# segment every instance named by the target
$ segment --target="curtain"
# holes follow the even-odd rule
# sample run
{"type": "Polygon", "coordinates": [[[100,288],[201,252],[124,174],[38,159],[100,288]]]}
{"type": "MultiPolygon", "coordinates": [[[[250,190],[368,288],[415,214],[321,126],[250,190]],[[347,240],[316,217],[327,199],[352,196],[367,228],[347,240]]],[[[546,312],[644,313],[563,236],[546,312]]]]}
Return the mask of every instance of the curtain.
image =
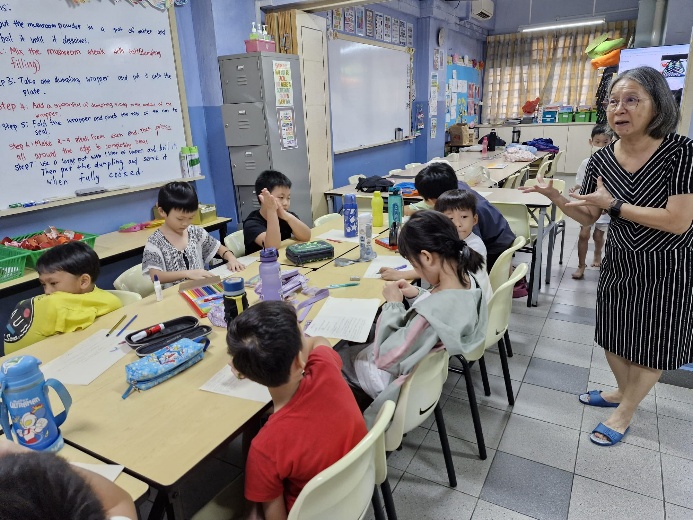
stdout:
{"type": "Polygon", "coordinates": [[[522,117],[521,107],[527,101],[540,97],[543,104],[554,102],[570,105],[595,104],[595,97],[600,78],[598,71],[593,68],[584,50],[592,39],[605,32],[612,38],[625,38],[627,43],[635,32],[636,20],[609,22],[606,26],[577,28],[526,34],[520,33],[489,36],[487,42],[484,88],[483,122],[501,122],[507,118],[522,117]]]}
{"type": "Polygon", "coordinates": [[[295,33],[295,22],[296,10],[285,11],[270,13],[266,14],[265,19],[267,26],[268,33],[276,43],[276,52],[290,54],[298,54],[297,43],[295,33]]]}

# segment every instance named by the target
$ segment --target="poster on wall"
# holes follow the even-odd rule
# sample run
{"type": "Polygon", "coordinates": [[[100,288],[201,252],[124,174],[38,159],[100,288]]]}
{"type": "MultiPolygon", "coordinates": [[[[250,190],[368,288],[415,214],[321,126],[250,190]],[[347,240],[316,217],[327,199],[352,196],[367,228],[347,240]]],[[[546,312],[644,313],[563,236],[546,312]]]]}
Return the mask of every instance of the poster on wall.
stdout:
{"type": "Polygon", "coordinates": [[[326,13],[326,28],[330,30],[333,26],[333,14],[332,10],[328,10],[326,13]]]}
{"type": "Polygon", "coordinates": [[[399,40],[399,19],[393,17],[392,20],[391,36],[391,40],[393,44],[398,44],[399,40]]]}
{"type": "Polygon", "coordinates": [[[437,116],[437,101],[439,90],[439,77],[437,72],[431,73],[429,96],[429,116],[437,116]]]}
{"type": "Polygon", "coordinates": [[[367,37],[374,38],[374,12],[369,9],[365,9],[365,32],[367,37]]]}
{"type": "Polygon", "coordinates": [[[289,106],[293,106],[293,91],[290,64],[288,61],[273,61],[273,70],[276,102],[276,106],[280,107],[289,106]]]}
{"type": "Polygon", "coordinates": [[[406,22],[404,20],[400,20],[399,27],[399,44],[405,46],[407,43],[406,22]]]}
{"type": "Polygon", "coordinates": [[[431,117],[430,137],[431,139],[435,139],[437,135],[437,117],[433,117],[432,119],[431,117]]]}
{"type": "Polygon", "coordinates": [[[391,41],[391,35],[392,17],[388,15],[384,15],[384,22],[383,39],[386,43],[391,41]]]}
{"type": "Polygon", "coordinates": [[[382,41],[384,40],[384,15],[381,13],[375,13],[374,18],[375,22],[374,26],[375,28],[375,39],[382,41]]]}
{"type": "Polygon", "coordinates": [[[467,95],[468,99],[472,99],[474,98],[475,88],[475,84],[470,82],[469,84],[468,82],[467,95]]]}
{"type": "Polygon", "coordinates": [[[438,70],[439,68],[440,54],[441,52],[439,48],[435,48],[433,52],[433,66],[434,70],[438,70]]]}
{"type": "Polygon", "coordinates": [[[345,32],[350,33],[355,33],[355,18],[354,7],[345,7],[344,10],[344,28],[345,32]]]}
{"type": "Polygon", "coordinates": [[[362,7],[355,7],[356,29],[356,34],[364,37],[365,31],[365,9],[362,7]]]}
{"type": "Polygon", "coordinates": [[[412,23],[408,23],[406,24],[407,30],[407,46],[413,48],[414,46],[413,24],[412,23]]]}
{"type": "Polygon", "coordinates": [[[333,9],[333,28],[338,31],[344,31],[344,12],[343,8],[333,9]]]}
{"type": "Polygon", "coordinates": [[[278,125],[280,132],[280,142],[282,150],[299,148],[297,142],[294,121],[294,111],[293,107],[285,107],[283,108],[277,108],[277,115],[278,125]]]}

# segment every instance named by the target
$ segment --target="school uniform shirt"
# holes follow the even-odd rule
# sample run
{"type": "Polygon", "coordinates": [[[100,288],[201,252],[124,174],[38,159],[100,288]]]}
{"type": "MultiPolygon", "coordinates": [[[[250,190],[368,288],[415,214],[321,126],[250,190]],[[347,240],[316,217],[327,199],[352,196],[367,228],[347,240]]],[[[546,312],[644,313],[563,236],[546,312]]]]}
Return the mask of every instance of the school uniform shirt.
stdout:
{"type": "MultiPolygon", "coordinates": [[[[192,225],[187,228],[188,236],[188,243],[185,249],[181,251],[171,244],[159,229],[148,238],[144,249],[142,265],[143,276],[148,275],[151,268],[167,272],[200,269],[205,269],[216,253],[221,245],[219,241],[209,235],[204,228],[192,225]]],[[[162,284],[163,289],[172,286],[180,282],[162,284]]]]}
{"type": "Polygon", "coordinates": [[[83,329],[91,325],[96,318],[122,307],[121,301],[113,294],[96,287],[91,292],[80,294],[67,293],[59,291],[49,295],[43,294],[20,302],[11,314],[3,335],[5,354],[9,354],[51,336],[83,329]]]}
{"type": "MultiPolygon", "coordinates": [[[[249,214],[243,224],[243,229],[245,249],[245,254],[248,255],[259,251],[263,248],[255,242],[256,237],[267,231],[267,222],[258,209],[249,214]]],[[[288,222],[280,218],[279,219],[280,237],[282,241],[292,237],[292,229],[288,222]]],[[[297,218],[299,217],[292,212],[287,212],[297,218]]]]}
{"type": "Polygon", "coordinates": [[[472,192],[475,196],[477,200],[478,225],[474,227],[473,232],[481,238],[486,246],[488,255],[499,255],[511,246],[515,239],[515,235],[512,231],[507,221],[503,216],[498,209],[493,206],[484,196],[480,194],[463,181],[458,181],[458,188],[472,192]]]}
{"type": "Polygon", "coordinates": [[[429,205],[423,200],[413,203],[409,204],[409,207],[413,210],[417,211],[424,210],[430,210],[434,209],[434,207],[429,205]]]}
{"type": "MultiPolygon", "coordinates": [[[[484,266],[472,274],[476,280],[480,289],[481,289],[486,302],[488,303],[493,295],[493,291],[488,273],[485,266],[484,266]]],[[[472,232],[464,240],[469,247],[481,255],[486,263],[487,255],[487,250],[485,245],[479,236],[472,232]]]]}
{"type": "Polygon", "coordinates": [[[299,494],[308,481],[341,458],[360,442],[367,432],[366,426],[352,393],[341,374],[342,363],[339,355],[327,346],[318,346],[309,355],[298,389],[287,405],[271,415],[251,444],[246,464],[245,496],[250,501],[261,503],[273,500],[283,494],[287,510],[290,510],[299,494]]]}

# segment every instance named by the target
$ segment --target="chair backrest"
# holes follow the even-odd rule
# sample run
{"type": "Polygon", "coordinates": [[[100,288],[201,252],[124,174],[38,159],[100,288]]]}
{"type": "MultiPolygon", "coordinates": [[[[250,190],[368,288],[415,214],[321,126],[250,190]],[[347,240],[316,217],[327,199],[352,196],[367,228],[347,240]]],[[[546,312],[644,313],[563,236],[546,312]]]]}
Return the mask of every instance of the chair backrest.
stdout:
{"type": "MultiPolygon", "coordinates": [[[[553,161],[547,160],[544,162],[543,160],[537,172],[536,178],[546,178],[551,176],[550,170],[549,169],[553,161]]],[[[527,185],[527,183],[524,184],[527,185]]]]}
{"type": "Polygon", "coordinates": [[[340,220],[344,217],[338,213],[330,213],[328,214],[327,214],[317,218],[314,222],[314,226],[316,227],[331,221],[334,220],[340,220]]]}
{"type": "Polygon", "coordinates": [[[495,262],[489,274],[491,286],[494,292],[504,283],[509,279],[510,273],[510,268],[514,252],[522,247],[526,244],[526,240],[523,236],[518,236],[510,247],[501,254],[495,262]]]}
{"type": "Polygon", "coordinates": [[[563,150],[559,150],[553,157],[550,171],[550,175],[553,176],[557,173],[557,169],[559,165],[559,162],[561,158],[564,154],[565,153],[563,150]]]}
{"type": "Polygon", "coordinates": [[[359,174],[357,175],[353,175],[348,178],[349,185],[350,184],[357,184],[359,179],[361,178],[365,178],[365,175],[359,174]]]}
{"type": "Polygon", "coordinates": [[[136,292],[127,291],[123,290],[108,290],[108,292],[118,297],[124,307],[125,306],[130,304],[142,299],[142,296],[136,292]]]}
{"type": "Polygon", "coordinates": [[[405,167],[406,169],[415,167],[420,165],[423,164],[419,162],[415,162],[413,163],[409,163],[405,165],[405,167]]]}
{"type": "Polygon", "coordinates": [[[385,447],[388,452],[393,451],[400,445],[404,434],[411,431],[423,423],[433,412],[441,396],[443,387],[448,375],[448,368],[449,354],[444,350],[439,350],[428,354],[421,360],[410,374],[401,388],[392,423],[385,434],[385,447]]]}
{"type": "Polygon", "coordinates": [[[520,263],[514,270],[509,279],[496,290],[488,304],[488,322],[485,347],[488,348],[498,342],[503,336],[508,327],[509,319],[512,308],[512,292],[515,284],[526,275],[528,268],[527,263],[520,263]]]}
{"type": "Polygon", "coordinates": [[[519,176],[520,178],[520,172],[513,174],[508,177],[503,185],[503,188],[509,189],[513,189],[517,187],[516,186],[519,176]]]}
{"type": "Polygon", "coordinates": [[[502,213],[515,235],[523,237],[528,241],[531,239],[530,220],[530,215],[525,205],[520,203],[500,202],[492,202],[492,205],[502,213]]]}
{"type": "Polygon", "coordinates": [[[239,230],[226,236],[224,240],[224,244],[237,258],[245,255],[245,247],[243,234],[243,230],[239,230]]]}
{"type": "MultiPolygon", "coordinates": [[[[557,189],[560,193],[565,194],[565,180],[561,179],[551,178],[553,182],[553,187],[557,189]]],[[[560,208],[556,206],[556,219],[557,221],[562,219],[564,214],[560,208]]],[[[537,183],[536,179],[530,179],[524,184],[527,186],[532,186],[537,183]]]]}
{"type": "Polygon", "coordinates": [[[393,175],[401,173],[405,170],[402,169],[394,169],[389,171],[389,175],[393,175]]]}
{"type": "Polygon", "coordinates": [[[451,153],[445,156],[446,161],[447,160],[452,162],[459,161],[459,153],[451,153]]]}
{"type": "Polygon", "coordinates": [[[114,289],[121,291],[126,291],[138,293],[142,298],[154,293],[154,288],[153,283],[148,276],[143,276],[142,271],[142,264],[138,264],[123,272],[114,282],[114,289]]]}
{"type": "Polygon", "coordinates": [[[528,172],[530,166],[526,166],[518,172],[518,176],[515,183],[514,188],[518,188],[523,185],[522,184],[524,179],[528,172]]]}
{"type": "Polygon", "coordinates": [[[299,495],[288,516],[288,520],[321,520],[327,518],[331,520],[353,520],[363,517],[371,501],[375,485],[383,482],[387,476],[387,469],[384,439],[384,432],[391,419],[396,405],[391,401],[387,401],[382,407],[374,425],[368,433],[354,448],[338,461],[318,474],[307,483],[299,495]]]}

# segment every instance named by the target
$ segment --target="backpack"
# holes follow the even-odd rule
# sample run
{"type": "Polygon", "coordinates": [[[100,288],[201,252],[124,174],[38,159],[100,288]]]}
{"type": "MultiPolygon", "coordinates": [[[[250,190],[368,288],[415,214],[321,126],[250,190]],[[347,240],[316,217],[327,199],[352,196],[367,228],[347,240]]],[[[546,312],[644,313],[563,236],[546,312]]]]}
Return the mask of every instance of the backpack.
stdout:
{"type": "Polygon", "coordinates": [[[393,182],[378,175],[365,178],[360,178],[355,189],[367,193],[372,193],[376,191],[387,192],[389,187],[391,187],[395,184],[393,182]]]}

